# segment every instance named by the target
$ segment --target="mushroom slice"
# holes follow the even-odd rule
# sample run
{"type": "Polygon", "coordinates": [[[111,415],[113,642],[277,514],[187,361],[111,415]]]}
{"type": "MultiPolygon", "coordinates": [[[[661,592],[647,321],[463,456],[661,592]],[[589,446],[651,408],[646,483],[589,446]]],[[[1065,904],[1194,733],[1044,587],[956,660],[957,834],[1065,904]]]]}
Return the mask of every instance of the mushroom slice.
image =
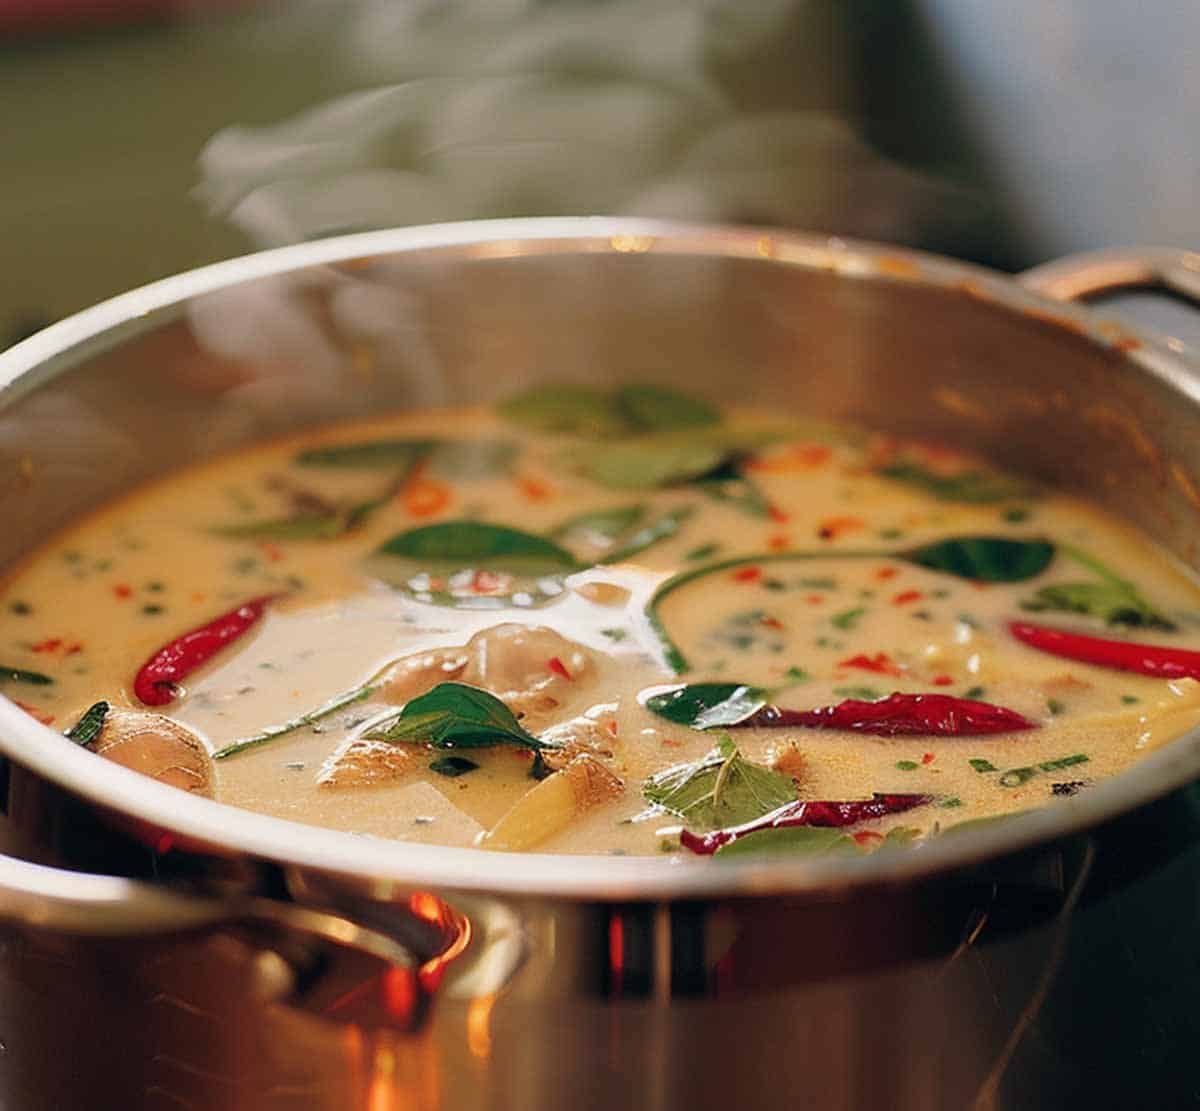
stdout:
{"type": "Polygon", "coordinates": [[[211,759],[202,741],[188,729],[172,719],[160,714],[135,711],[113,710],[109,715],[93,748],[94,752],[115,763],[139,772],[167,785],[210,797],[213,793],[213,776],[211,759]]]}
{"type": "Polygon", "coordinates": [[[425,652],[400,660],[388,674],[382,697],[389,702],[399,704],[404,703],[430,689],[439,683],[457,677],[467,665],[468,657],[465,648],[450,648],[425,652]]]}
{"type": "Polygon", "coordinates": [[[349,738],[336,748],[323,763],[316,778],[317,786],[335,788],[368,786],[393,780],[408,774],[416,768],[416,762],[412,751],[404,746],[360,736],[349,738]]]}
{"type": "Polygon", "coordinates": [[[576,757],[561,770],[543,780],[524,795],[476,842],[481,848],[511,851],[527,850],[562,830],[577,816],[596,805],[617,797],[624,791],[624,781],[593,756],[584,754],[576,757]]]}
{"type": "Polygon", "coordinates": [[[462,681],[486,689],[505,702],[515,714],[533,717],[551,712],[564,702],[591,667],[591,655],[580,646],[548,628],[507,623],[484,630],[472,637],[466,646],[468,661],[461,675],[462,681]]]}

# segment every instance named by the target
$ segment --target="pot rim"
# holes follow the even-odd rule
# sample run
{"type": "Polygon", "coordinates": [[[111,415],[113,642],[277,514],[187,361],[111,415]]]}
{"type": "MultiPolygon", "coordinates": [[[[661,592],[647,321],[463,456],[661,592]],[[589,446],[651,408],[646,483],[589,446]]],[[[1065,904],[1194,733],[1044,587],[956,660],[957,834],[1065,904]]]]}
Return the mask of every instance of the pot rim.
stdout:
{"type": "MultiPolygon", "coordinates": [[[[268,816],[181,792],[89,754],[0,695],[0,751],[21,765],[83,798],[212,846],[288,865],[406,885],[526,895],[625,900],[801,894],[836,896],[862,886],[910,882],[1075,833],[1142,805],[1200,776],[1200,729],[1193,730],[1139,761],[1133,768],[1075,797],[900,851],[882,851],[857,859],[788,858],[717,861],[708,859],[499,853],[373,838],[268,816]]],[[[159,280],[77,313],[0,354],[0,407],[12,402],[84,359],[179,314],[190,299],[244,282],[368,257],[420,253],[463,258],[491,258],[560,253],[654,253],[750,259],[862,278],[921,283],[990,301],[1044,325],[1065,327],[1101,347],[1113,348],[1200,408],[1200,368],[1157,337],[1107,321],[1088,310],[1040,296],[999,272],[915,250],[787,231],[613,217],[564,217],[465,222],[364,232],[250,254],[159,280]]]]}

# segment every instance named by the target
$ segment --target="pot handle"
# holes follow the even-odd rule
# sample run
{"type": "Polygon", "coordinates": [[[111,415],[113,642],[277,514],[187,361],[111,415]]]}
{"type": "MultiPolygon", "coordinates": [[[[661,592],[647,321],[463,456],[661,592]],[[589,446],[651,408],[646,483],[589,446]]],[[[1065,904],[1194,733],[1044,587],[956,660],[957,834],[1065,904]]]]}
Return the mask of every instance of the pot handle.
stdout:
{"type": "Polygon", "coordinates": [[[1200,307],[1200,253],[1176,248],[1115,248],[1074,254],[1024,271],[1017,278],[1023,285],[1035,292],[1059,301],[1082,301],[1120,292],[1137,290],[1164,291],[1200,307]]]}

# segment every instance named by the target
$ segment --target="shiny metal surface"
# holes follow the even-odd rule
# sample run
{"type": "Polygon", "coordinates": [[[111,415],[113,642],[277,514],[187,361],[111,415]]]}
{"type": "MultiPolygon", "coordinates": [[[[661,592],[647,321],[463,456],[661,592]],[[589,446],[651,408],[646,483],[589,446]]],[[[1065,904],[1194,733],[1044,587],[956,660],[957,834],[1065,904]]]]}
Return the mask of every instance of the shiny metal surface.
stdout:
{"type": "Polygon", "coordinates": [[[1200,253],[1171,248],[1143,248],[1139,249],[1108,249],[1074,255],[1033,268],[1019,276],[1022,284],[1040,294],[1062,301],[1086,300],[1112,293],[1136,289],[1161,290],[1178,296],[1195,304],[1200,304],[1200,253]]]}
{"type": "MultiPolygon", "coordinates": [[[[919,1108],[1058,1106],[1054,1073],[1031,1095],[1017,1066],[1098,876],[1110,875],[1112,831],[1130,814],[1177,813],[1179,791],[1200,774],[1200,744],[1190,736],[1064,805],[898,855],[837,864],[788,860],[715,867],[704,861],[502,855],[376,841],[262,817],[185,795],[93,758],[0,699],[0,745],[13,762],[7,816],[25,852],[68,867],[140,876],[141,884],[0,868],[0,918],[10,922],[0,970],[10,987],[0,1037],[21,1043],[0,1074],[0,1092],[21,1107],[78,1106],[79,1081],[48,1068],[56,996],[72,973],[89,989],[72,1005],[132,1040],[146,1069],[113,1081],[113,1106],[451,1108],[760,1106],[786,1092],[822,1093],[825,1106],[919,1108]],[[339,971],[303,941],[310,911],[330,928],[377,957],[398,944],[417,974],[387,995],[388,972],[339,971]],[[207,1014],[209,1035],[160,1019],[165,996],[207,1014]],[[91,909],[118,932],[167,935],[98,942],[77,937],[91,909]],[[249,1055],[228,1036],[231,1025],[268,1048],[249,1055]],[[275,972],[306,991],[263,989],[275,972]],[[198,930],[207,914],[238,927],[198,930]],[[162,1060],[183,1063],[164,1080],[162,1060]]],[[[640,375],[682,381],[718,400],[751,400],[964,444],[1108,503],[1194,566],[1200,498],[1200,393],[1194,367],[1154,338],[1040,296],[997,274],[914,253],[782,234],[613,220],[515,221],[369,234],[266,253],[159,283],[70,319],[0,356],[0,561],[10,563],[84,508],[170,468],[285,431],[387,408],[488,400],[538,376],[599,382],[640,375]]],[[[1123,884],[1171,860],[1176,840],[1153,844],[1123,884]]],[[[1102,281],[1043,285],[1058,297],[1102,281]]],[[[1178,836],[1186,842],[1197,824],[1185,806],[1178,836]]]]}

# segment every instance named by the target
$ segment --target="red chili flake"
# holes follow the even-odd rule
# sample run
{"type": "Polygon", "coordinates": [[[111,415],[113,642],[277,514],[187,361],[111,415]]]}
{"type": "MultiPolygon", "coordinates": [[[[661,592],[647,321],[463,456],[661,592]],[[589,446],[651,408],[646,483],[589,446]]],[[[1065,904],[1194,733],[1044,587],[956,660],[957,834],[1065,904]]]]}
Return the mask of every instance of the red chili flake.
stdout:
{"type": "Polygon", "coordinates": [[[518,480],[518,487],[523,496],[532,501],[544,501],[550,499],[553,495],[553,490],[547,483],[539,479],[531,477],[523,477],[518,480]]]}
{"type": "Polygon", "coordinates": [[[127,583],[117,583],[112,589],[115,596],[120,599],[127,599],[131,597],[133,593],[132,589],[127,583]]]}
{"type": "Polygon", "coordinates": [[[790,519],[790,515],[779,507],[773,504],[768,507],[768,513],[771,519],[778,523],[787,523],[790,519]]]}
{"type": "Polygon", "coordinates": [[[68,656],[79,653],[83,648],[83,642],[79,641],[73,641],[66,644],[63,650],[63,655],[68,656]]]}
{"type": "Polygon", "coordinates": [[[765,616],[759,620],[763,626],[776,630],[782,630],[786,626],[778,619],[771,616],[765,616]]]}
{"type": "Polygon", "coordinates": [[[57,652],[63,643],[62,638],[48,638],[31,646],[32,651],[39,654],[57,652]]]}
{"type": "Polygon", "coordinates": [[[279,562],[285,558],[285,552],[277,545],[268,541],[261,541],[259,546],[265,558],[270,562],[279,562]]]}
{"type": "Polygon", "coordinates": [[[905,671],[893,661],[886,653],[879,652],[871,656],[860,654],[842,661],[836,666],[854,668],[881,674],[900,676],[905,671]]]}
{"type": "Polygon", "coordinates": [[[547,662],[547,667],[549,671],[567,680],[571,680],[572,676],[563,662],[559,657],[555,656],[550,658],[547,662]]]}
{"type": "Polygon", "coordinates": [[[479,570],[474,573],[470,586],[472,592],[479,595],[487,595],[505,592],[511,583],[511,577],[506,575],[486,570],[479,570]]]}
{"type": "Polygon", "coordinates": [[[604,727],[614,738],[618,733],[618,723],[616,719],[612,719],[605,723],[604,727]]]}
{"type": "Polygon", "coordinates": [[[759,581],[764,576],[761,567],[753,566],[740,568],[732,573],[731,577],[734,581],[744,583],[750,583],[759,581]]]}
{"type": "Polygon", "coordinates": [[[952,676],[944,674],[940,674],[933,677],[932,681],[933,685],[940,686],[947,686],[952,685],[955,681],[952,676]]]}
{"type": "Polygon", "coordinates": [[[822,604],[824,601],[824,596],[817,594],[811,594],[806,596],[805,600],[808,604],[813,605],[822,604]]]}
{"type": "Polygon", "coordinates": [[[852,516],[838,516],[827,519],[820,523],[817,534],[819,538],[829,540],[848,532],[856,531],[863,528],[865,523],[861,518],[852,516]]]}
{"type": "Polygon", "coordinates": [[[901,605],[920,600],[923,596],[922,592],[917,590],[907,590],[898,593],[892,598],[892,603],[896,605],[901,605]]]}
{"type": "Polygon", "coordinates": [[[885,566],[878,569],[875,573],[876,580],[884,581],[895,577],[898,573],[898,569],[890,566],[885,566]]]}
{"type": "Polygon", "coordinates": [[[438,480],[422,477],[418,473],[405,486],[401,496],[406,512],[411,516],[417,518],[426,518],[435,516],[448,507],[452,499],[452,492],[450,486],[438,480]]]}
{"type": "Polygon", "coordinates": [[[923,765],[927,765],[933,762],[935,758],[935,753],[927,752],[922,755],[921,762],[923,765]]]}
{"type": "Polygon", "coordinates": [[[875,831],[867,830],[855,832],[852,836],[854,841],[861,846],[867,846],[884,840],[884,835],[875,831]]]}
{"type": "Polygon", "coordinates": [[[767,545],[770,550],[777,551],[785,550],[791,546],[791,541],[789,537],[783,534],[775,534],[768,538],[767,545]]]}
{"type": "Polygon", "coordinates": [[[682,747],[683,742],[677,739],[664,737],[662,738],[660,743],[662,747],[673,748],[678,748],[682,747]]]}
{"type": "Polygon", "coordinates": [[[55,719],[54,715],[49,715],[22,701],[14,698],[12,700],[18,707],[44,725],[49,725],[53,723],[55,719]]]}

